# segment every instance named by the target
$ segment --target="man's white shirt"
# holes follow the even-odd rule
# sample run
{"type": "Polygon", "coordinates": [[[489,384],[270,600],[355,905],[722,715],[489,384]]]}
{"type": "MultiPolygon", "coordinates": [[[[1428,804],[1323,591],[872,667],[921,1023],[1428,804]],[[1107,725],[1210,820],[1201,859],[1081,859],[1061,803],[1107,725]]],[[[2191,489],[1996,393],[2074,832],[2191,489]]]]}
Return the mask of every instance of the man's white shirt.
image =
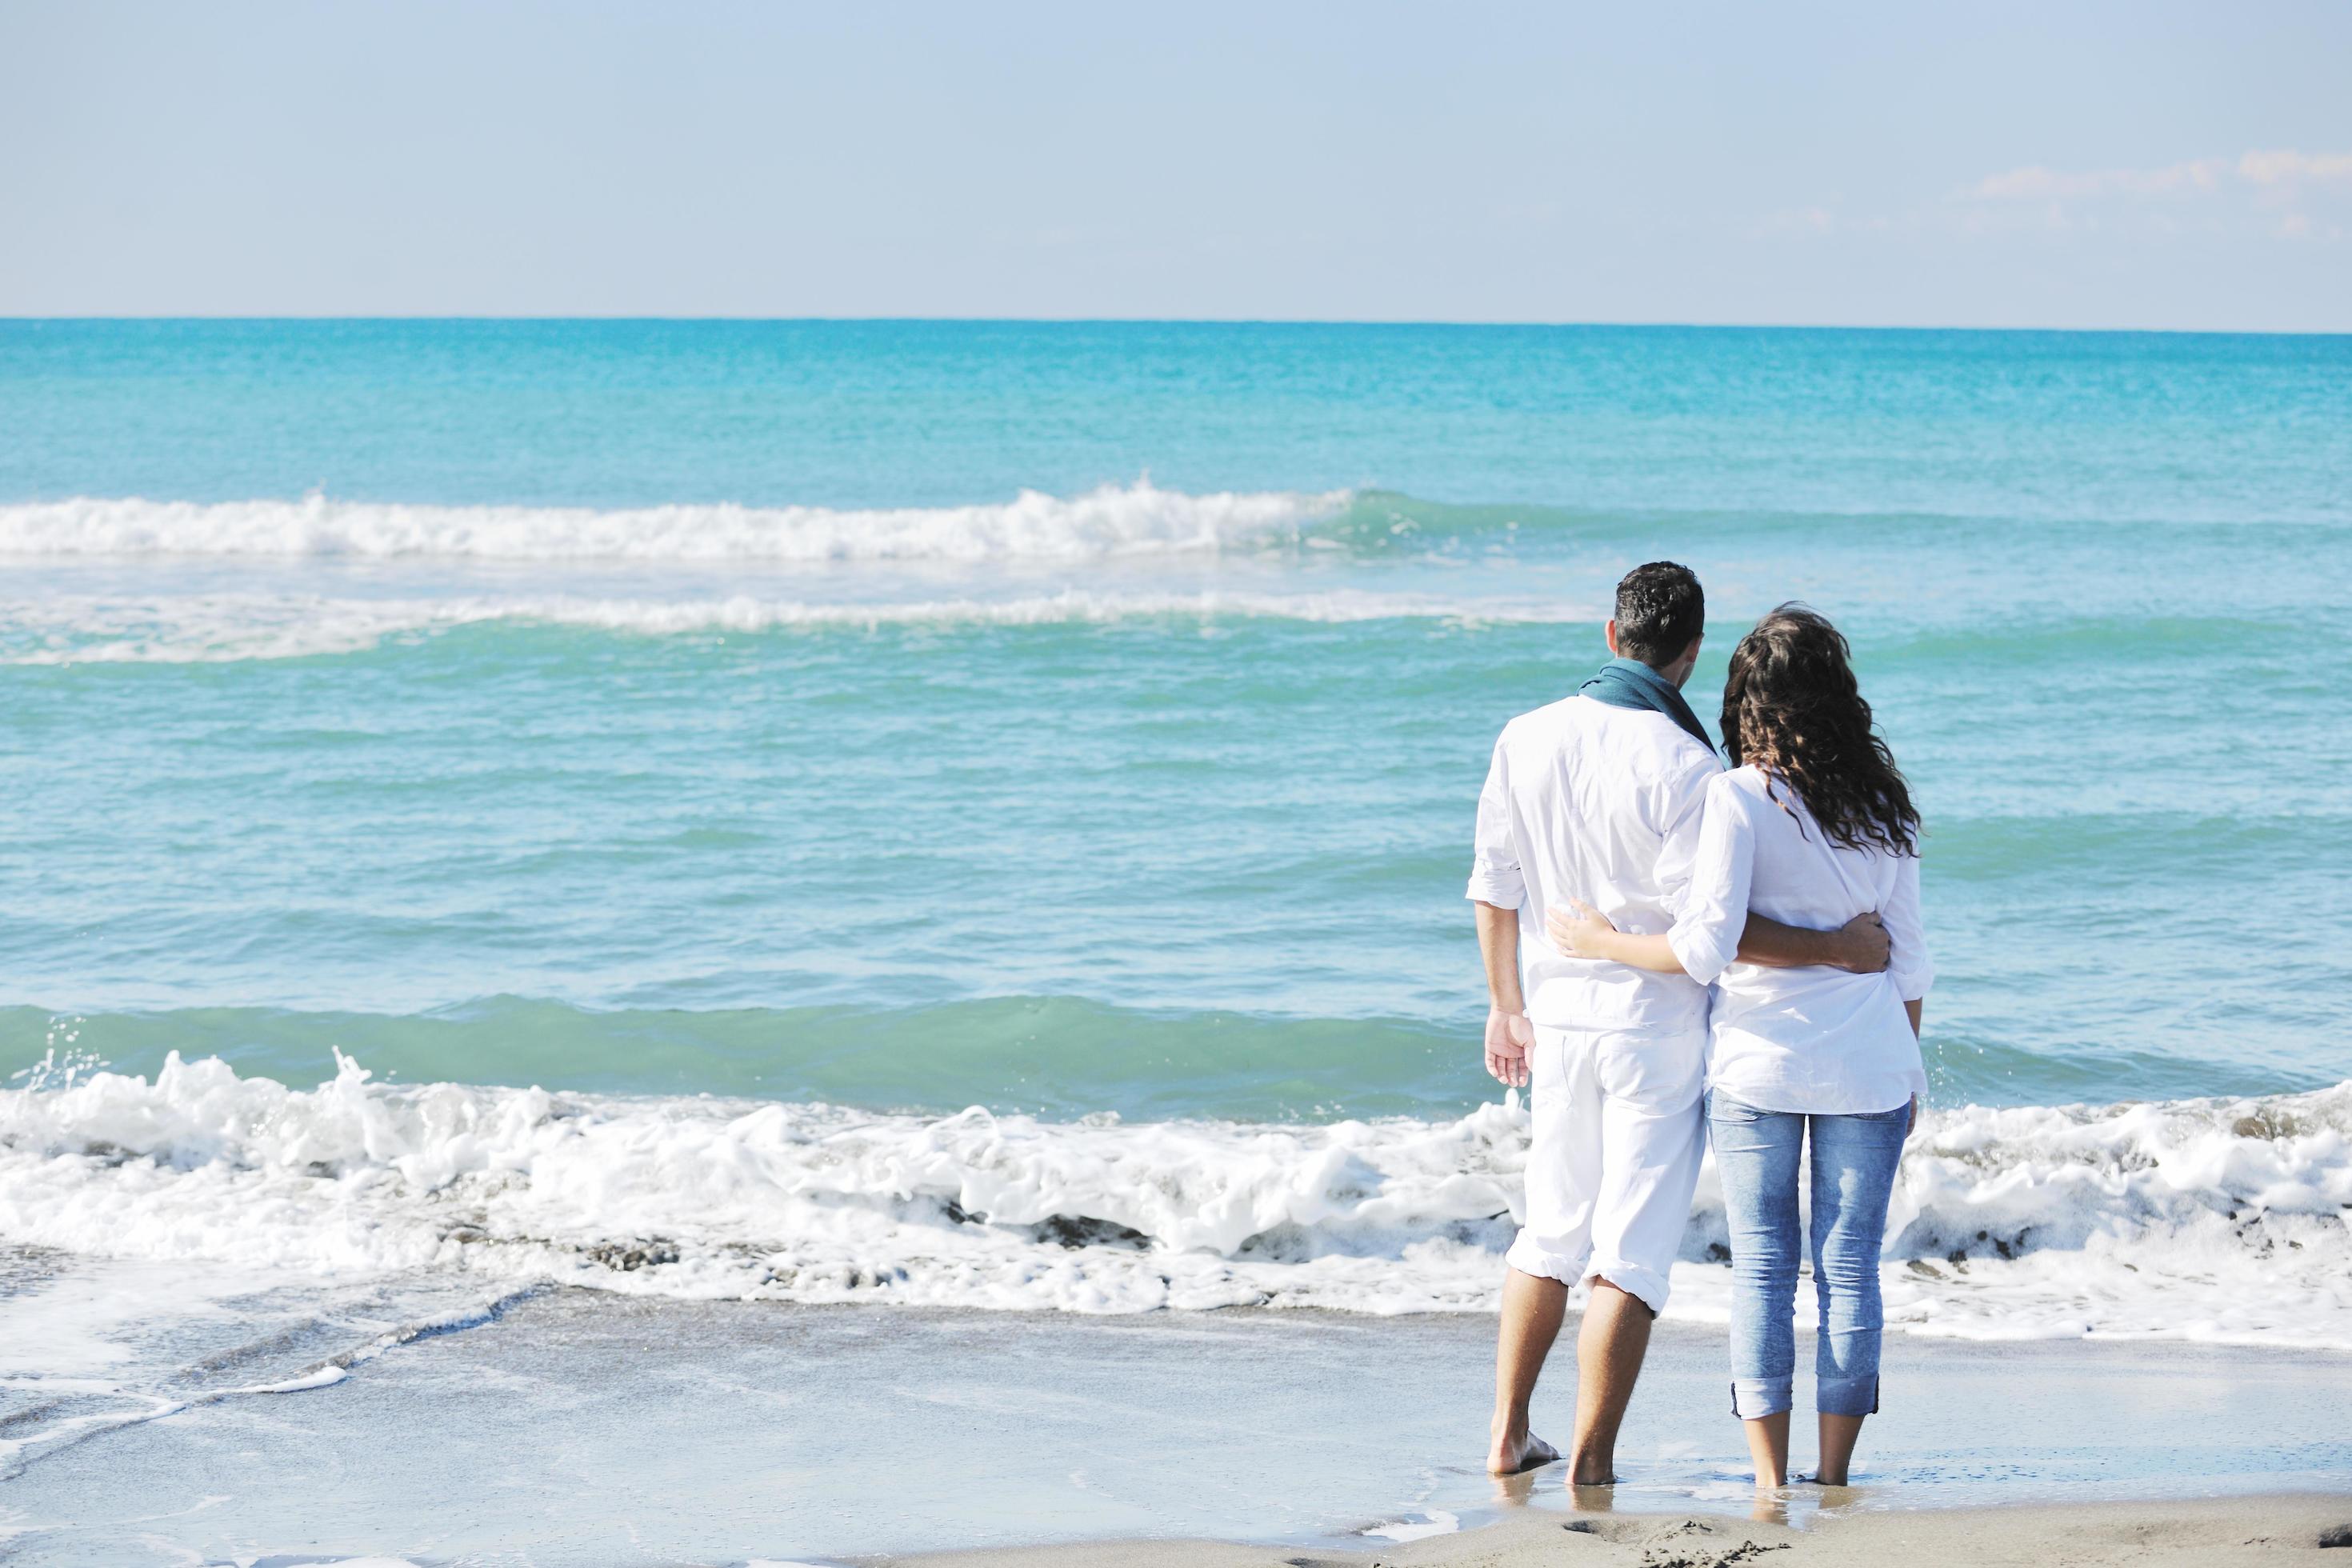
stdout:
{"type": "Polygon", "coordinates": [[[1475,860],[1466,897],[1518,912],[1522,980],[1529,1017],[1537,1024],[1554,1028],[1630,1028],[1704,1032],[1708,1014],[1708,989],[1688,977],[1561,954],[1543,930],[1546,908],[1581,899],[1623,931],[1660,934],[1673,928],[1695,863],[1709,783],[1721,773],[1715,754],[1669,719],[1648,710],[1617,708],[1579,694],[1520,716],[1507,723],[1496,743],[1477,812],[1475,860]]]}

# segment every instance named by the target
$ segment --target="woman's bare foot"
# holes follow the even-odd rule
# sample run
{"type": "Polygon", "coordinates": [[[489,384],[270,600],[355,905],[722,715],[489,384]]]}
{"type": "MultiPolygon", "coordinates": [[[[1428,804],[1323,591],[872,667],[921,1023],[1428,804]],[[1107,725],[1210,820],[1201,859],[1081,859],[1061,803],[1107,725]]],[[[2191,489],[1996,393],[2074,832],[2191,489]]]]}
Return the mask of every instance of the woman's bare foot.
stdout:
{"type": "Polygon", "coordinates": [[[1508,1475],[1533,1469],[1559,1459],[1559,1451],[1529,1431],[1513,1436],[1499,1434],[1491,1444],[1487,1468],[1491,1474],[1508,1475]]]}

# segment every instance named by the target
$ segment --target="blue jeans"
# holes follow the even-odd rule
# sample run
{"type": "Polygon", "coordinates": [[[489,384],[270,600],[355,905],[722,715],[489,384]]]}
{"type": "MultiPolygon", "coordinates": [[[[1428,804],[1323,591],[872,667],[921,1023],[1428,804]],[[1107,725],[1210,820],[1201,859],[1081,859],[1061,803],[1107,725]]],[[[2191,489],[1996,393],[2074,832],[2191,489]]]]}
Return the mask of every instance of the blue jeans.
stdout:
{"type": "Polygon", "coordinates": [[[1790,1410],[1795,1355],[1792,1314],[1801,1258],[1799,1169],[1808,1131],[1811,1139],[1811,1246],[1820,1311],[1817,1348],[1817,1409],[1823,1414],[1864,1415],[1875,1413],[1883,1321],[1879,1263],[1889,1198],[1907,1130],[1909,1105],[1874,1114],[1825,1115],[1766,1111],[1710,1090],[1707,1106],[1709,1131],[1725,1200],[1734,1273],[1731,1344],[1734,1414],[1746,1420],[1790,1410]]]}

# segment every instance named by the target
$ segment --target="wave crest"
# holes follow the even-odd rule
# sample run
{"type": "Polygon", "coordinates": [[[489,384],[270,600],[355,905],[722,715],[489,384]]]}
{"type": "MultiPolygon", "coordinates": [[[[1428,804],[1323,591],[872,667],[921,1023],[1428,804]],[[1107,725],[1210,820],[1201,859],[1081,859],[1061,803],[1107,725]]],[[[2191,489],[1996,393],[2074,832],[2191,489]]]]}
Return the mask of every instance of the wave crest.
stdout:
{"type": "Polygon", "coordinates": [[[1160,489],[1146,479],[1065,498],[1026,490],[1009,502],[933,508],[839,510],[811,506],[757,508],[730,504],[673,504],[636,509],[439,506],[310,498],[214,503],[89,498],[0,505],[0,554],[43,556],[249,556],[709,563],[942,562],[1081,558],[1262,547],[1296,541],[1309,525],[1345,510],[1350,492],[1183,492],[1160,489]]]}

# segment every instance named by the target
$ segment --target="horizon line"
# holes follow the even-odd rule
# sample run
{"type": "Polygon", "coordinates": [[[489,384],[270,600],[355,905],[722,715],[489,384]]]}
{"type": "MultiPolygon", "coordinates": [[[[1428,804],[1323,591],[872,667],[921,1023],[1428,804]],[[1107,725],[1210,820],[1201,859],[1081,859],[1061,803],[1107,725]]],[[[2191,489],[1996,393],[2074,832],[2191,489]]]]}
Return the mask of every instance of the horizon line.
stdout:
{"type": "Polygon", "coordinates": [[[1895,332],[2067,335],[2352,338],[2352,328],[2266,328],[1943,324],[1907,322],[1682,321],[1205,316],[833,315],[760,315],[724,313],[550,313],[307,312],[278,314],[236,312],[72,313],[0,313],[0,323],[18,325],[170,323],[453,323],[1024,326],[1339,327],[1486,330],[1895,332]]]}

